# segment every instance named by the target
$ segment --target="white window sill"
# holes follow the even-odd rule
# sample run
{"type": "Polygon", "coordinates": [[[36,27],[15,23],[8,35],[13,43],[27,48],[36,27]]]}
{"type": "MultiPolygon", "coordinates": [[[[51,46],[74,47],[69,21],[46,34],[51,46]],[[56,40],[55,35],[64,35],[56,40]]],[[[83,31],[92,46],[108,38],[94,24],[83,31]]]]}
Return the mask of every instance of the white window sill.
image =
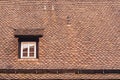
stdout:
{"type": "Polygon", "coordinates": [[[20,58],[22,59],[18,59],[18,61],[38,61],[38,59],[30,58],[20,58]]]}

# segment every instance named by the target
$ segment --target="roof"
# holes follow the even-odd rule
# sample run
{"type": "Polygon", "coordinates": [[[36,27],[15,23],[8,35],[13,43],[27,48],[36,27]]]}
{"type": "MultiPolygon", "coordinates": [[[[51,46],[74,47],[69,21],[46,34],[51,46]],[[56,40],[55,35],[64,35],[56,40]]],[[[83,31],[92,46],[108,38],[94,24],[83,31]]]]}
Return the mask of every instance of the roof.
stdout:
{"type": "Polygon", "coordinates": [[[60,3],[58,4],[53,5],[56,6],[54,11],[52,10],[44,11],[43,8],[44,6],[40,1],[41,5],[37,5],[35,2],[29,1],[16,2],[15,4],[7,2],[3,3],[1,1],[0,4],[1,17],[0,38],[0,68],[3,69],[58,69],[111,69],[120,69],[120,35],[119,21],[120,19],[119,10],[120,4],[115,2],[115,3],[111,1],[106,0],[111,3],[109,3],[102,1],[102,2],[91,0],[89,0],[93,2],[89,3],[86,1],[84,3],[78,0],[73,4],[72,3],[74,2],[65,0],[67,5],[60,1],[56,1],[55,3],[60,3]],[[21,36],[30,35],[46,35],[41,38],[40,37],[39,46],[39,59],[35,60],[19,60],[18,57],[18,38],[14,37],[15,36],[21,36]],[[68,15],[70,18],[70,26],[67,26],[66,19],[68,15]],[[13,27],[17,30],[15,31],[9,27],[13,27]],[[44,32],[43,30],[40,26],[44,26],[44,32]],[[9,5],[5,4],[6,3],[9,3],[9,5]],[[36,26],[38,26],[37,28],[36,30],[36,26]],[[11,56],[13,56],[12,58],[11,60],[11,56]],[[101,3],[104,2],[104,4],[101,3]],[[19,3],[21,4],[16,4],[19,3]]]}
{"type": "MultiPolygon", "coordinates": [[[[4,69],[8,70],[11,69],[21,69],[25,70],[30,69],[71,69],[84,70],[88,69],[93,70],[116,70],[120,70],[120,0],[61,0],[53,0],[55,1],[49,0],[18,0],[16,1],[12,0],[10,1],[0,1],[0,69],[4,69]],[[39,44],[39,59],[18,59],[18,39],[14,36],[36,36],[45,35],[40,38],[36,37],[39,39],[38,45],[39,44]],[[41,26],[44,26],[44,32],[41,28],[41,26]],[[69,24],[67,20],[68,15],[69,17],[69,24]],[[35,29],[37,25],[40,29],[35,29]],[[12,28],[16,29],[15,32],[12,28]],[[45,1],[50,1],[48,3],[45,1]]],[[[22,73],[12,73],[8,74],[3,72],[4,73],[0,73],[0,78],[17,78],[15,79],[21,78],[23,79],[28,78],[41,78],[45,79],[47,78],[70,79],[79,78],[90,79],[88,78],[95,79],[115,79],[120,79],[119,73],[101,74],[96,73],[94,74],[79,74],[71,73],[55,74],[51,73],[41,74],[32,73],[28,74],[22,73]]]]}
{"type": "Polygon", "coordinates": [[[43,34],[43,30],[45,29],[41,29],[37,28],[39,29],[16,29],[14,34],[16,37],[19,36],[42,36],[43,34]]]}
{"type": "Polygon", "coordinates": [[[39,80],[40,79],[50,79],[48,80],[53,79],[71,79],[69,80],[73,79],[75,80],[82,79],[86,79],[84,80],[91,79],[108,79],[106,80],[111,79],[111,80],[116,79],[120,79],[119,73],[120,75],[120,70],[111,70],[113,69],[109,70],[89,70],[91,69],[87,70],[83,70],[71,69],[1,69],[0,72],[0,79],[5,79],[3,80],[8,79],[31,79],[31,80],[35,79],[39,80]]]}
{"type": "Polygon", "coordinates": [[[8,74],[0,73],[0,79],[5,79],[3,80],[8,79],[28,79],[26,80],[30,79],[31,80],[36,79],[40,80],[38,79],[50,79],[48,80],[53,79],[51,80],[56,79],[68,79],[66,80],[71,79],[69,80],[73,79],[77,79],[75,80],[81,79],[79,80],[83,79],[88,80],[86,79],[91,80],[91,79],[94,80],[95,79],[100,80],[98,79],[107,80],[109,79],[112,80],[116,79],[114,80],[120,79],[120,75],[118,74],[76,74],[72,73],[68,74],[8,74]]]}

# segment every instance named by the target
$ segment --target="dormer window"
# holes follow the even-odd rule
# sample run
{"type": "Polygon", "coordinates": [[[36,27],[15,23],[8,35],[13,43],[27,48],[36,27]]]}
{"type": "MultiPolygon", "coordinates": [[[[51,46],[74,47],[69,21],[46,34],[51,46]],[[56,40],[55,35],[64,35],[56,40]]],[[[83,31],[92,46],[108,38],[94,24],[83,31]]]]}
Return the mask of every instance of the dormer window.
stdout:
{"type": "Polygon", "coordinates": [[[36,47],[36,42],[21,42],[21,58],[36,58],[36,55],[37,51],[36,53],[37,49],[36,51],[37,47],[36,49],[37,45],[36,47]]]}
{"type": "Polygon", "coordinates": [[[19,29],[15,31],[15,37],[18,37],[18,44],[19,42],[18,49],[18,57],[21,59],[25,59],[25,58],[29,59],[30,58],[31,59],[32,58],[36,59],[34,58],[38,58],[39,54],[38,53],[39,49],[38,48],[39,38],[42,37],[43,29],[19,29]]]}
{"type": "Polygon", "coordinates": [[[18,50],[19,54],[19,58],[28,58],[26,59],[31,58],[38,58],[38,50],[39,52],[38,48],[39,50],[38,45],[39,41],[39,37],[31,36],[25,36],[23,37],[19,37],[18,41],[19,43],[18,49],[20,50],[18,50]]]}

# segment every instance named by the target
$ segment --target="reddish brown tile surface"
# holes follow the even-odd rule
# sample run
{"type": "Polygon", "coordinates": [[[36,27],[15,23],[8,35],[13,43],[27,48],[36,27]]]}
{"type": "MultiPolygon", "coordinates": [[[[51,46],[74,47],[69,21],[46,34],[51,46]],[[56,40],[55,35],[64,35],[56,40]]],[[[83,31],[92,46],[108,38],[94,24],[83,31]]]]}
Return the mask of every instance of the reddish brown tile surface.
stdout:
{"type": "MultiPolygon", "coordinates": [[[[118,0],[29,0],[0,0],[0,69],[120,69],[120,1],[118,0]],[[13,29],[37,29],[44,29],[43,37],[39,39],[39,59],[37,60],[22,60],[18,59],[18,38],[15,38],[15,34],[14,36],[15,30],[13,29]],[[67,20],[68,21],[67,17],[69,17],[69,24],[68,24],[67,20]]],[[[8,76],[9,77],[14,76],[14,74],[6,75],[8,74],[0,74],[0,78],[8,76]]],[[[114,75],[110,74],[110,77],[120,79],[120,76],[114,77],[114,75]]],[[[94,75],[101,79],[101,76],[94,75]]],[[[66,75],[62,75],[63,78],[66,75]]],[[[109,78],[109,75],[106,77],[109,78]]],[[[20,77],[15,76],[18,78],[20,77]]],[[[28,75],[30,74],[25,74],[28,75]]]]}
{"type": "Polygon", "coordinates": [[[100,74],[78,74],[80,75],[72,74],[0,74],[1,79],[49,79],[47,80],[52,79],[69,79],[67,80],[71,79],[69,80],[74,79],[72,80],[76,79],[81,80],[81,79],[86,80],[97,80],[95,79],[100,80],[98,79],[103,80],[107,80],[111,79],[112,80],[116,79],[116,80],[120,79],[120,78],[119,74],[108,74],[104,75],[100,74]]]}
{"type": "Polygon", "coordinates": [[[29,36],[29,35],[33,36],[37,36],[41,35],[42,37],[44,29],[38,29],[40,28],[36,29],[15,29],[15,31],[14,35],[17,36],[29,36]]]}

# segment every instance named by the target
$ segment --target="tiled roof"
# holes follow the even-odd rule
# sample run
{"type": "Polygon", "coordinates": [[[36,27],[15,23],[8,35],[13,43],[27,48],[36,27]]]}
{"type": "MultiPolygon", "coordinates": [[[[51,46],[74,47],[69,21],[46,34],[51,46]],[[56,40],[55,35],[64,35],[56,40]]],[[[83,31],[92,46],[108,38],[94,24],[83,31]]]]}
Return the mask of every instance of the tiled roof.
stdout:
{"type": "MultiPolygon", "coordinates": [[[[106,3],[102,4],[98,1],[99,2],[89,3],[86,2],[82,3],[81,1],[77,0],[75,3],[71,1],[66,0],[66,4],[61,1],[56,1],[54,4],[55,10],[48,10],[44,10],[44,5],[40,1],[38,6],[35,2],[29,1],[22,1],[21,3],[18,1],[19,4],[15,3],[11,3],[7,2],[3,3],[1,1],[0,8],[0,16],[1,14],[0,23],[0,60],[0,68],[3,69],[7,68],[8,70],[9,68],[16,69],[32,69],[36,68],[43,69],[57,69],[55,68],[64,69],[65,68],[72,69],[120,69],[120,35],[120,31],[119,25],[120,17],[119,12],[120,4],[115,2],[109,1],[107,1],[111,3],[104,2],[106,3]],[[14,35],[41,35],[40,34],[45,35],[40,39],[39,46],[39,58],[37,61],[31,60],[19,60],[18,57],[18,38],[15,38],[14,35]],[[66,20],[67,16],[69,16],[70,22],[69,27],[66,22],[66,20]],[[40,26],[44,27],[44,34],[43,33],[40,26]],[[17,30],[15,31],[9,27],[13,27],[17,30]],[[35,29],[36,27],[37,26],[41,29],[35,29]],[[6,3],[9,3],[9,5],[5,4],[6,3]],[[78,3],[80,2],[81,4],[78,3]]],[[[51,4],[50,2],[48,7],[46,3],[46,6],[50,9],[51,9],[52,2],[51,4]]]]}
{"type": "MultiPolygon", "coordinates": [[[[48,0],[16,0],[18,1],[13,0],[9,1],[7,0],[5,1],[0,1],[0,69],[104,69],[116,69],[120,70],[120,1],[118,0],[56,0],[52,1],[48,0]],[[16,36],[25,35],[43,35],[43,37],[39,39],[39,58],[37,59],[18,59],[18,38],[14,37],[16,36]],[[40,30],[42,25],[44,27],[44,31],[40,30]],[[39,29],[35,29],[36,27],[38,25],[39,29]],[[67,18],[69,15],[69,21],[67,18]]],[[[114,74],[110,73],[112,74],[36,74],[25,74],[26,78],[32,77],[37,78],[67,78],[89,78],[105,78],[112,79],[114,78],[119,79],[120,75],[118,74],[114,74]],[[44,76],[48,75],[48,77],[44,76]]],[[[1,73],[0,78],[22,78],[21,75],[25,76],[24,75],[24,74],[9,74],[1,73]]]]}
{"type": "Polygon", "coordinates": [[[42,36],[43,34],[43,30],[45,29],[16,29],[14,34],[16,35],[14,36],[30,36],[28,35],[37,36],[42,36]]]}
{"type": "Polygon", "coordinates": [[[120,74],[77,74],[71,73],[73,74],[69,73],[71,74],[6,74],[2,73],[2,75],[0,72],[0,79],[28,79],[26,80],[31,79],[31,80],[35,79],[39,80],[40,79],[50,79],[48,80],[53,79],[77,79],[75,80],[81,79],[79,80],[83,79],[88,80],[86,79],[91,80],[97,79],[100,80],[98,79],[107,80],[109,79],[114,80],[115,79],[116,80],[120,79],[120,74]]]}

